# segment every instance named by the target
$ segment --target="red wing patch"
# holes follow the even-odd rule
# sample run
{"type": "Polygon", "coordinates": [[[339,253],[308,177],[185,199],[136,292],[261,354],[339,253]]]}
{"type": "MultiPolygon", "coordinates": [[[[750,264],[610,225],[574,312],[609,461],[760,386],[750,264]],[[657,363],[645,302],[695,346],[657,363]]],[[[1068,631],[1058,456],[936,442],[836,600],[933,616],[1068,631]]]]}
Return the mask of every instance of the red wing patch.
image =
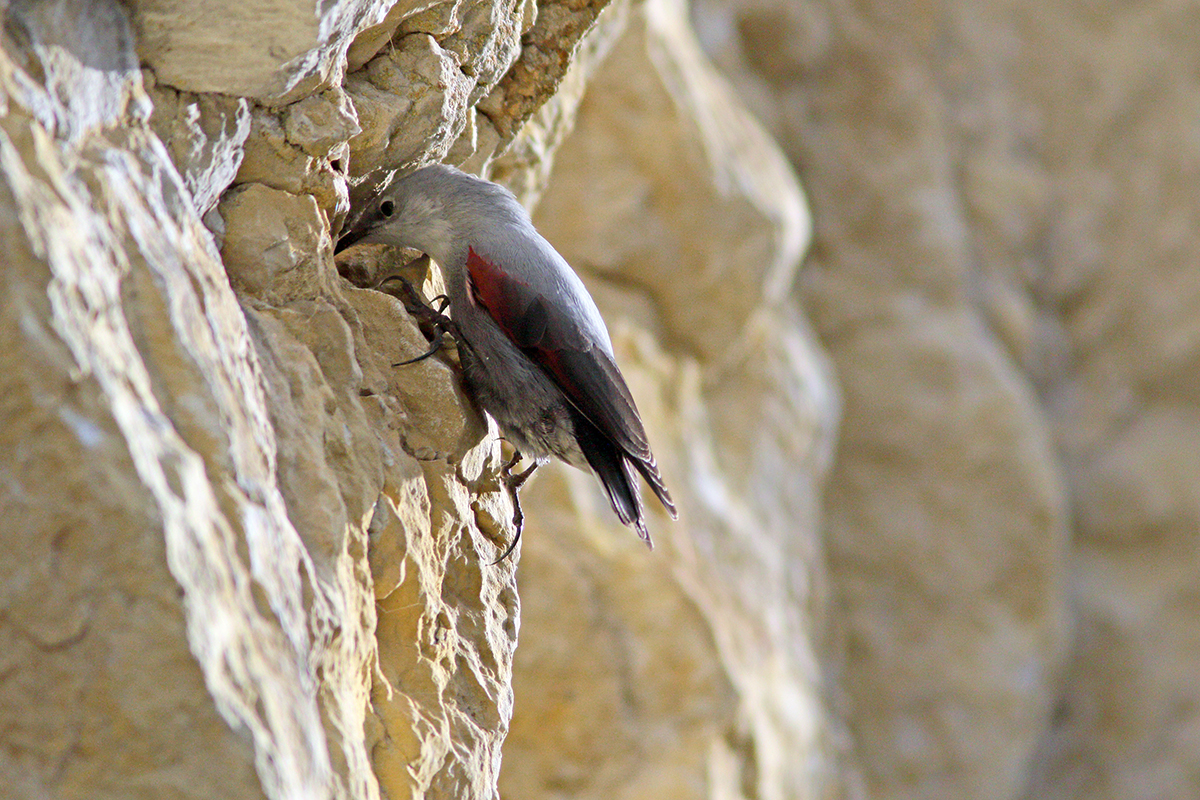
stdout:
{"type": "Polygon", "coordinates": [[[511,308],[510,297],[511,291],[507,284],[516,282],[496,265],[479,255],[473,248],[468,248],[467,264],[469,281],[468,289],[471,299],[484,308],[505,330],[511,336],[512,332],[507,328],[504,310],[511,308]]]}
{"type": "Polygon", "coordinates": [[[545,338],[549,324],[549,312],[543,299],[529,288],[528,283],[515,279],[512,275],[469,248],[467,261],[468,273],[468,293],[471,301],[480,306],[492,317],[507,336],[520,348],[527,351],[545,345],[545,338]]]}
{"type": "Polygon", "coordinates": [[[539,295],[526,284],[469,248],[467,260],[469,295],[473,302],[485,309],[509,339],[554,380],[577,409],[623,450],[643,462],[650,458],[650,450],[632,397],[618,369],[609,356],[598,348],[587,346],[571,322],[559,314],[539,295]]]}

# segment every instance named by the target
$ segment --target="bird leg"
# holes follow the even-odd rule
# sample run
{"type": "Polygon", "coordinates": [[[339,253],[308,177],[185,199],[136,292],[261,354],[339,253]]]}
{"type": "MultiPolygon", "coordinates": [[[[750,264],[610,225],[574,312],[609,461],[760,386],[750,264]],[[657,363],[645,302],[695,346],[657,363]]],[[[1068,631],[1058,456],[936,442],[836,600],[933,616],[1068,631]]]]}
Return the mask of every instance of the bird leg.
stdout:
{"type": "Polygon", "coordinates": [[[499,564],[510,556],[519,541],[523,528],[524,516],[519,500],[518,491],[540,465],[544,463],[545,459],[534,459],[531,465],[521,472],[515,474],[511,471],[522,458],[521,452],[514,450],[514,455],[501,468],[500,475],[502,481],[510,492],[514,508],[513,522],[516,532],[513,540],[502,555],[490,565],[499,564]]]}

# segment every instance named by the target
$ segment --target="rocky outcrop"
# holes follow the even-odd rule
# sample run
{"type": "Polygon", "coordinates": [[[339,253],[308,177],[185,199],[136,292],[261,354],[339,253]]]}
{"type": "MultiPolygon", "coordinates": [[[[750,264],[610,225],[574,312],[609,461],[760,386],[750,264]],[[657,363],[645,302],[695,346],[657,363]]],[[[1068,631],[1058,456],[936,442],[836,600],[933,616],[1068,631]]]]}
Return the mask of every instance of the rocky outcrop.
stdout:
{"type": "Polygon", "coordinates": [[[336,275],[330,223],[346,213],[345,142],[359,130],[338,73],[351,36],[338,11],[312,25],[309,38],[278,51],[250,38],[207,73],[173,86],[173,69],[138,68],[211,45],[185,38],[213,33],[162,7],[64,3],[11,4],[6,14],[2,159],[7,257],[4,515],[11,554],[3,582],[6,733],[4,780],[22,796],[269,797],[492,796],[511,703],[510,673],[518,613],[513,564],[487,567],[511,535],[512,501],[494,482],[497,442],[465,401],[448,366],[430,361],[400,374],[390,367],[397,353],[424,340],[392,297],[352,287],[336,275]],[[264,73],[263,58],[299,48],[306,56],[264,73]],[[287,94],[310,78],[318,82],[286,106],[287,94]],[[134,35],[152,25],[159,40],[134,35]]]}
{"type": "MultiPolygon", "coordinates": [[[[6,107],[0,146],[8,278],[3,516],[12,553],[0,582],[7,668],[0,689],[7,715],[4,781],[26,797],[494,797],[513,708],[514,655],[521,612],[515,574],[524,562],[528,655],[515,668],[528,703],[508,747],[507,792],[539,796],[567,779],[584,795],[684,787],[701,775],[730,791],[761,785],[764,796],[807,796],[827,746],[809,620],[821,603],[816,507],[836,410],[826,373],[787,291],[808,237],[804,205],[786,163],[703,63],[679,7],[664,3],[420,4],[97,3],[9,3],[0,76],[6,107]],[[660,550],[650,555],[614,523],[587,476],[545,469],[526,498],[528,560],[492,563],[516,534],[495,431],[460,392],[451,358],[392,368],[426,344],[397,299],[340,277],[331,239],[358,202],[398,170],[445,158],[501,177],[532,204],[547,190],[541,222],[582,270],[600,298],[686,519],[654,522],[660,550]],[[619,737],[566,743],[572,715],[607,714],[619,737]],[[619,110],[635,77],[659,116],[641,120],[619,110]],[[650,123],[664,165],[637,155],[636,126],[650,123]],[[670,743],[650,750],[644,730],[657,729],[670,743]],[[703,234],[709,225],[728,231],[723,246],[703,234]],[[546,660],[553,641],[572,656],[546,660]],[[594,216],[569,210],[590,197],[594,216]],[[735,305],[712,291],[736,286],[735,305]],[[606,633],[581,637],[583,620],[606,633]],[[696,280],[677,280],[683,262],[696,280]]],[[[361,285],[400,268],[378,252],[352,255],[339,268],[361,285]]]]}
{"type": "Polygon", "coordinates": [[[1196,282],[1191,265],[1191,50],[1172,44],[1186,13],[1150,4],[1095,18],[1072,6],[1019,3],[904,12],[766,0],[644,0],[232,2],[8,0],[0,52],[0,223],[5,251],[0,446],[2,796],[77,798],[850,798],[1187,797],[1197,794],[1190,714],[1196,671],[1188,648],[1196,523],[1196,282]],[[542,468],[521,495],[526,530],[511,560],[494,563],[518,533],[495,428],[461,391],[453,353],[396,368],[428,348],[427,335],[379,279],[401,273],[436,294],[438,270],[378,247],[332,256],[335,234],[394,175],[432,160],[456,163],[511,186],[596,295],[682,517],[674,524],[654,510],[652,554],[616,522],[592,477],[556,464],[542,468]]]}
{"type": "MultiPolygon", "coordinates": [[[[961,203],[934,63],[924,51],[907,52],[898,39],[855,27],[853,12],[806,15],[746,4],[733,12],[746,51],[759,57],[733,73],[779,103],[773,120],[795,161],[804,165],[820,228],[800,294],[837,367],[845,404],[837,458],[824,502],[832,606],[829,663],[833,699],[847,723],[866,797],[1012,798],[1019,793],[1052,710],[1066,644],[1067,495],[1051,432],[1033,387],[977,306],[971,269],[971,223],[961,203]],[[768,51],[763,41],[794,43],[782,52],[768,51]],[[813,71],[824,77],[812,85],[798,78],[813,71]]],[[[914,19],[912,36],[933,35],[914,19]]]]}

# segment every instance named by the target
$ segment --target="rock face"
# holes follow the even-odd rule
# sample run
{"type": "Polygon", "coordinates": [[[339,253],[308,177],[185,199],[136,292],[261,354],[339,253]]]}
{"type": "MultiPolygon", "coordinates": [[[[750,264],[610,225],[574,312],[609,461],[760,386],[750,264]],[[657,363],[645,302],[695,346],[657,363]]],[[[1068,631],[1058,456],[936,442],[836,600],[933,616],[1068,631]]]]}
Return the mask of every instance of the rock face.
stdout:
{"type": "MultiPolygon", "coordinates": [[[[398,170],[445,157],[493,172],[532,202],[546,189],[555,155],[582,113],[611,157],[588,165],[586,137],[573,138],[542,222],[584,268],[610,313],[623,360],[690,520],[659,532],[660,556],[647,556],[607,515],[589,478],[548,469],[528,503],[533,639],[521,680],[546,690],[546,675],[602,667],[608,688],[642,677],[640,711],[625,724],[620,760],[602,745],[559,759],[542,720],[554,707],[532,694],[511,746],[511,792],[545,794],[566,773],[607,765],[601,778],[571,778],[592,793],[707,781],[723,790],[761,783],[768,794],[806,794],[826,740],[807,614],[819,604],[815,500],[831,447],[834,412],[826,376],[787,291],[808,236],[797,184],[775,148],[704,67],[678,7],[596,3],[404,4],[115,3],[10,2],[0,72],[6,112],[0,134],[7,272],[3,519],[13,553],[0,579],[6,652],[4,781],[19,797],[496,797],[502,744],[513,716],[514,651],[520,617],[515,561],[491,564],[515,534],[513,500],[499,480],[500,448],[495,432],[462,395],[450,360],[391,365],[426,348],[421,332],[393,296],[346,282],[332,259],[332,237],[354,206],[398,170]],[[649,161],[631,170],[627,124],[602,103],[579,111],[589,81],[613,88],[649,66],[641,89],[688,105],[651,122],[672,130],[660,152],[679,151],[674,178],[649,161]],[[554,584],[546,568],[558,552],[612,603],[553,619],[582,584],[554,584]],[[585,660],[542,664],[538,639],[580,644],[574,624],[589,618],[610,632],[585,660]],[[574,219],[566,211],[591,182],[606,200],[594,219],[574,219]],[[675,740],[660,757],[633,745],[646,725],[675,740]],[[702,223],[723,226],[729,247],[687,245],[702,223]],[[703,280],[690,287],[669,274],[675,258],[694,262],[703,280]],[[640,219],[639,246],[612,247],[614,231],[640,219]],[[710,288],[735,281],[740,301],[725,312],[710,288]],[[646,208],[617,202],[626,182],[646,208]],[[695,114],[725,118],[721,125],[696,126],[695,114]]],[[[361,283],[399,266],[370,254],[349,257],[340,268],[361,283]]],[[[589,714],[614,698],[603,689],[576,710],[589,714]]]]}
{"type": "Polygon", "coordinates": [[[1074,5],[1017,2],[895,12],[778,0],[448,0],[204,0],[8,0],[0,50],[0,218],[7,279],[1,313],[0,538],[9,553],[0,566],[0,796],[71,798],[746,798],[1124,798],[1197,796],[1192,632],[1200,474],[1200,285],[1195,268],[1194,49],[1177,40],[1195,14],[1157,3],[1094,16],[1074,5]],[[508,184],[586,281],[601,306],[682,518],[652,517],[653,554],[617,523],[592,477],[556,464],[543,468],[522,494],[526,531],[511,560],[493,564],[517,533],[496,430],[460,390],[453,353],[397,368],[429,343],[382,278],[402,273],[436,295],[438,271],[376,247],[333,256],[333,238],[364,200],[399,172],[444,159],[508,184]]]}
{"type": "MultiPolygon", "coordinates": [[[[735,73],[780,104],[773,118],[796,163],[804,164],[818,222],[817,241],[800,294],[836,365],[845,404],[837,455],[824,503],[831,596],[829,669],[836,707],[846,720],[866,798],[1012,798],[1020,795],[1054,705],[1066,643],[1068,500],[1052,433],[1034,387],[979,308],[971,261],[972,223],[956,195],[958,175],[947,151],[946,116],[928,53],[903,51],[892,38],[854,28],[855,13],[842,8],[810,16],[749,4],[711,12],[732,15],[746,52],[760,55],[735,73]],[[792,49],[768,51],[765,42],[792,41],[792,49]]],[[[924,29],[914,19],[912,37],[935,35],[924,29]]]]}
{"type": "Polygon", "coordinates": [[[11,3],[1,73],[6,112],[0,134],[7,289],[5,305],[4,533],[13,556],[4,561],[4,784],[16,797],[492,797],[509,715],[518,605],[513,564],[487,566],[513,534],[511,500],[495,483],[498,453],[494,435],[464,399],[447,364],[425,362],[403,372],[391,369],[397,355],[426,345],[401,307],[385,293],[356,289],[338,277],[333,263],[330,220],[346,212],[345,141],[359,131],[339,83],[317,87],[285,108],[270,108],[245,87],[292,85],[300,76],[336,74],[320,36],[302,44],[323,66],[285,65],[263,78],[261,61],[247,56],[244,72],[206,77],[184,87],[139,69],[134,31],[163,21],[160,8],[91,3],[11,3]],[[221,77],[251,100],[193,93],[221,77]]]}
{"type": "Polygon", "coordinates": [[[529,491],[530,523],[522,558],[523,626],[515,667],[516,710],[500,783],[504,796],[589,798],[822,797],[830,790],[831,739],[817,680],[814,623],[822,607],[821,547],[816,535],[821,482],[831,454],[836,407],[824,361],[806,336],[789,290],[809,233],[803,198],[779,152],[702,57],[678,4],[653,2],[634,10],[619,41],[594,73],[571,134],[562,146],[534,221],[577,268],[596,278],[593,290],[615,329],[619,359],[634,385],[673,490],[685,510],[680,524],[655,526],[657,547],[651,558],[608,516],[586,477],[563,472],[529,491]]]}
{"type": "Polygon", "coordinates": [[[1200,385],[1200,278],[1195,268],[1197,196],[1191,188],[1200,152],[1193,128],[1196,51],[1176,46],[1174,33],[1195,22],[1196,11],[1158,2],[1094,13],[1074,3],[966,3],[894,12],[881,6],[700,0],[694,14],[706,45],[801,170],[816,220],[814,247],[801,288],[803,304],[836,366],[845,401],[838,453],[824,507],[835,642],[828,662],[867,798],[1168,798],[1200,795],[1193,706],[1197,703],[1195,621],[1198,455],[1196,397],[1200,385]]]}

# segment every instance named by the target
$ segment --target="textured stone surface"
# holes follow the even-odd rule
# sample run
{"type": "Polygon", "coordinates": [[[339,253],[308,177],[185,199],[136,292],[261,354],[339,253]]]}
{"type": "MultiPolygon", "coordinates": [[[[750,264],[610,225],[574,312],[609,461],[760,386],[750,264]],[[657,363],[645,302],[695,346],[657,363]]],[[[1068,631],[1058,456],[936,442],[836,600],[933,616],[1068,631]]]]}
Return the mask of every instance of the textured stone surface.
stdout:
{"type": "MultiPolygon", "coordinates": [[[[294,101],[275,109],[230,96],[182,91],[138,64],[132,24],[121,4],[63,2],[9,5],[0,73],[6,112],[0,123],[0,210],[8,287],[2,312],[5,361],[0,509],[11,557],[0,571],[0,634],[6,643],[0,697],[5,719],[0,773],[15,797],[246,797],[494,797],[500,745],[511,713],[511,663],[519,612],[512,565],[488,566],[514,536],[512,499],[498,481],[498,442],[459,390],[452,366],[437,360],[394,370],[398,356],[423,351],[427,342],[394,297],[346,285],[334,268],[330,227],[347,211],[346,142],[359,130],[354,108],[337,85],[296,94],[328,52],[319,45],[269,78],[291,87],[294,101]]],[[[264,77],[253,58],[212,79],[231,96],[264,77]]]]}
{"type": "Polygon", "coordinates": [[[310,0],[272,0],[266,3],[243,0],[134,0],[131,6],[139,56],[164,85],[190,92],[213,92],[250,98],[273,105],[289,102],[340,79],[345,67],[344,57],[356,30],[380,22],[388,6],[377,0],[337,0],[315,3],[310,0]]]}
{"type": "Polygon", "coordinates": [[[537,6],[537,17],[523,33],[520,56],[479,107],[503,142],[510,141],[525,122],[544,105],[547,99],[556,94],[560,83],[573,63],[572,56],[585,34],[592,38],[592,30],[600,13],[609,6],[611,0],[561,0],[557,2],[546,2],[537,6]]]}
{"type": "Polygon", "coordinates": [[[817,221],[816,243],[802,291],[806,306],[837,367],[845,401],[838,455],[825,500],[832,605],[829,671],[835,702],[846,718],[867,798],[1012,798],[1022,791],[1053,706],[1066,644],[1067,496],[1051,433],[1034,389],[973,300],[970,223],[961,207],[939,68],[932,49],[940,18],[909,14],[895,34],[882,32],[887,23],[841,5],[814,6],[812,15],[779,2],[707,8],[712,48],[721,53],[721,30],[741,36],[744,95],[771,105],[774,124],[795,163],[802,164],[817,221]]]}
{"type": "Polygon", "coordinates": [[[453,54],[445,49],[429,34],[414,33],[406,36],[347,78],[347,88],[362,119],[363,132],[353,141],[352,172],[356,179],[368,182],[361,193],[367,196],[394,170],[414,167],[422,156],[442,157],[467,125],[468,96],[476,83],[462,72],[453,54]]]}
{"type": "MultiPolygon", "coordinates": [[[[522,60],[529,58],[539,63],[536,70],[518,62],[513,69],[524,77],[523,82],[503,81],[479,105],[477,113],[477,129],[473,142],[462,136],[448,157],[462,160],[465,169],[477,169],[510,189],[529,207],[536,207],[545,188],[549,185],[558,149],[574,128],[580,103],[597,68],[624,34],[633,5],[632,0],[617,0],[600,9],[586,3],[576,14],[595,20],[584,39],[560,41],[553,53],[547,54],[542,46],[527,45],[522,52],[522,60]],[[544,101],[534,109],[533,98],[541,97],[544,101]],[[545,97],[547,87],[553,87],[553,94],[545,97]]],[[[580,19],[569,14],[569,6],[544,9],[539,19],[545,21],[541,35],[548,36],[550,27],[563,30],[565,36],[579,35],[580,19]]]]}
{"type": "Polygon", "coordinates": [[[168,151],[199,211],[204,214],[211,210],[239,170],[244,154],[243,147],[251,129],[251,115],[248,100],[221,95],[198,95],[155,86],[152,73],[147,72],[144,76],[153,106],[150,124],[168,151]]]}
{"type": "Polygon", "coordinates": [[[0,567],[0,785],[15,797],[456,798],[535,797],[660,798],[1128,798],[1197,796],[1194,538],[1200,522],[1200,280],[1196,276],[1195,11],[1159,2],[1097,9],[1024,0],[906,9],[782,0],[647,0],[231,2],[14,0],[5,6],[0,72],[0,220],[6,284],[0,311],[0,537],[10,555],[0,567]],[[444,158],[513,186],[595,292],[682,513],[678,524],[655,518],[653,554],[615,522],[592,477],[555,465],[542,470],[523,495],[528,528],[514,561],[490,565],[515,534],[495,430],[460,391],[453,352],[399,368],[429,343],[381,278],[402,272],[436,295],[439,272],[377,247],[332,257],[333,239],[353,207],[400,170],[444,158]],[[797,268],[811,232],[792,168],[802,175],[815,211],[814,249],[797,285],[797,268]],[[693,42],[688,17],[736,86],[718,79],[693,42]],[[746,103],[780,141],[785,157],[741,106],[746,103]]]}
{"type": "MultiPolygon", "coordinates": [[[[260,184],[296,195],[312,195],[330,224],[336,224],[346,216],[350,207],[348,182],[345,173],[349,146],[344,142],[323,156],[309,155],[297,143],[290,141],[285,127],[287,115],[262,107],[252,108],[250,131],[245,142],[243,160],[234,181],[239,184],[260,184]]],[[[350,128],[343,119],[340,124],[350,128]]]]}
{"type": "MultiPolygon", "coordinates": [[[[822,364],[786,291],[808,235],[803,202],[786,165],[701,61],[678,6],[563,4],[397,6],[354,54],[362,66],[339,87],[340,28],[314,33],[303,19],[272,34],[310,49],[195,55],[232,35],[199,6],[211,30],[191,31],[174,6],[136,4],[132,24],[162,28],[138,41],[142,72],[120,6],[92,8],[88,26],[64,3],[22,12],[6,45],[10,101],[5,162],[11,259],[30,275],[5,317],[12,369],[5,417],[12,436],[4,502],[38,554],[3,574],[11,669],[3,691],[13,734],[4,769],[24,795],[216,797],[494,797],[513,703],[513,663],[520,610],[513,561],[490,565],[514,535],[512,499],[499,480],[498,440],[459,389],[451,356],[393,369],[427,342],[392,296],[347,285],[334,271],[331,233],[347,214],[351,196],[400,167],[454,153],[483,167],[513,140],[494,168],[529,201],[539,197],[589,81],[607,63],[582,135],[572,141],[541,221],[595,284],[687,519],[660,532],[660,551],[650,555],[612,519],[590,476],[549,469],[528,498],[533,637],[523,676],[528,702],[505,777],[515,793],[539,796],[565,783],[585,795],[739,793],[819,797],[830,783],[830,730],[819,700],[811,620],[822,613],[815,499],[829,456],[835,405],[822,364]],[[722,313],[704,293],[668,279],[681,260],[695,262],[709,287],[732,281],[745,296],[722,313]],[[85,599],[40,603],[73,540],[84,546],[64,584],[85,599]],[[62,690],[86,698],[56,728],[41,717],[38,699],[62,690]],[[34,47],[52,31],[89,29],[95,53],[34,47]],[[140,615],[105,611],[128,595],[156,598],[140,615]],[[644,126],[663,134],[652,158],[634,159],[644,126]],[[80,462],[90,468],[53,484],[38,477],[80,462]],[[608,198],[587,218],[572,211],[598,192],[608,198]],[[615,108],[646,92],[630,119],[615,108]],[[581,620],[606,632],[580,639],[581,620]],[[604,718],[610,736],[580,724],[604,718]]],[[[397,268],[378,252],[339,266],[365,286],[397,268]]],[[[361,8],[362,23],[383,18],[381,8],[361,8]]]]}
{"type": "MultiPolygon", "coordinates": [[[[144,121],[146,103],[121,6],[97,3],[83,16],[67,3],[16,9],[26,46],[17,65],[5,54],[3,157],[6,259],[13,303],[5,303],[6,377],[4,516],[15,558],[5,572],[5,785],[26,787],[28,796],[99,797],[200,797],[313,796],[336,787],[321,720],[349,728],[361,723],[363,707],[339,703],[355,691],[350,679],[371,654],[370,640],[330,637],[330,597],[355,588],[321,583],[289,520],[275,483],[274,442],[242,315],[186,189],[144,121]],[[317,693],[315,669],[321,659],[329,660],[327,700],[317,693]],[[61,33],[88,29],[88,51],[61,33]]],[[[359,739],[343,753],[362,781],[366,754],[359,739]]]]}
{"type": "Polygon", "coordinates": [[[539,188],[545,185],[554,150],[571,123],[595,51],[606,46],[622,23],[598,25],[598,17],[611,0],[557,0],[540,3],[467,4],[451,2],[416,5],[397,4],[381,24],[365,31],[350,49],[347,88],[364,119],[362,134],[352,140],[351,195],[356,209],[400,172],[433,160],[458,164],[482,174],[491,174],[491,160],[505,151],[519,134],[529,141],[548,142],[529,158],[510,158],[496,171],[527,201],[533,201],[539,188]],[[573,69],[577,76],[573,86],[562,92],[564,81],[573,69]],[[541,118],[527,126],[536,113],[541,118]]]}
{"type": "Polygon", "coordinates": [[[1200,793],[1200,753],[1193,709],[1200,701],[1194,645],[1198,635],[1195,560],[1200,516],[1200,418],[1200,277],[1195,262],[1200,201],[1193,190],[1200,151],[1192,124],[1200,56],[1180,44],[1179,31],[1198,22],[1196,8],[1166,4],[1119,8],[1099,19],[1084,9],[1063,3],[1001,18],[992,8],[975,23],[955,18],[955,28],[969,54],[963,65],[990,78],[979,102],[960,102],[955,109],[955,124],[971,142],[966,202],[978,224],[990,287],[982,303],[990,318],[1003,320],[1013,304],[1033,320],[1026,349],[1014,349],[1039,388],[1059,447],[1076,522],[1072,560],[1072,599],[1077,615],[1071,658],[1026,796],[1072,798],[1188,797],[1200,793]],[[983,43],[998,30],[1013,38],[1014,50],[995,53],[983,43]],[[1022,122],[990,135],[980,135],[998,116],[1011,114],[1022,122]],[[1014,215],[995,205],[992,197],[1015,197],[1026,214],[1014,215]],[[995,179],[988,165],[1012,165],[1010,180],[995,179]]]}

